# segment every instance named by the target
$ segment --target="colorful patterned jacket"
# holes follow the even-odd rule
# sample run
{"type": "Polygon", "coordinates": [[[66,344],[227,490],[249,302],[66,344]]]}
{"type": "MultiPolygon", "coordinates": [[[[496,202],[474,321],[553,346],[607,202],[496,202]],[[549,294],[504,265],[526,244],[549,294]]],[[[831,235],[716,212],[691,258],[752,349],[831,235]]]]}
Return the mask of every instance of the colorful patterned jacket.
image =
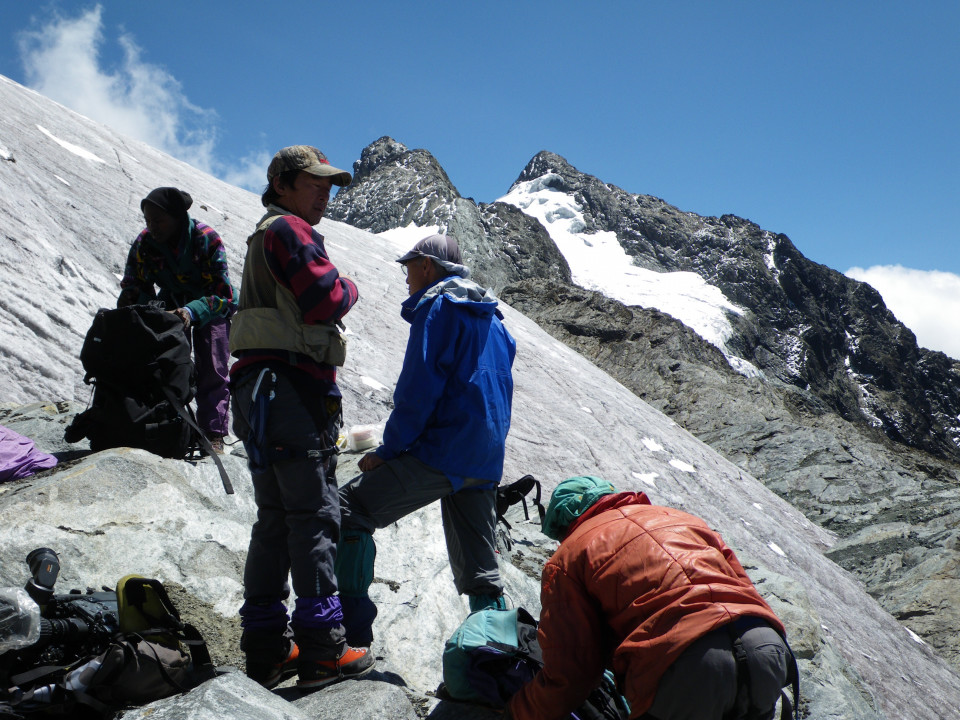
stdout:
{"type": "Polygon", "coordinates": [[[131,298],[134,303],[142,304],[158,298],[168,310],[185,307],[191,311],[194,326],[203,326],[218,317],[229,318],[236,310],[235,291],[230,281],[226,257],[221,239],[215,230],[191,218],[188,230],[175,250],[156,242],[146,229],[135,239],[129,252],[121,284],[122,295],[139,291],[138,297],[131,298]]]}

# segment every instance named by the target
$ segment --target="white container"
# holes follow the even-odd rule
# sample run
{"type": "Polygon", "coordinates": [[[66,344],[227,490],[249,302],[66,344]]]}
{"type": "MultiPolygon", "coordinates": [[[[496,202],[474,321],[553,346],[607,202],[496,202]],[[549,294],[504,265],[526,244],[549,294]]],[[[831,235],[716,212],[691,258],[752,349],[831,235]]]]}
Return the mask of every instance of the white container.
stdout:
{"type": "Polygon", "coordinates": [[[356,425],[347,430],[346,439],[347,448],[353,452],[357,452],[377,447],[381,443],[383,427],[382,425],[356,425]]]}

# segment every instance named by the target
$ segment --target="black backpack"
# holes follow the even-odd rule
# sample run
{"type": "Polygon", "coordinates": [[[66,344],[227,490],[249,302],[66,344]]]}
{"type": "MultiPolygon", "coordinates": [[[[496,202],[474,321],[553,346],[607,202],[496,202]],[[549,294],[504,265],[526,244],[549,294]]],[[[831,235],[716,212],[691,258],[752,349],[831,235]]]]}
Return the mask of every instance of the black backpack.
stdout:
{"type": "Polygon", "coordinates": [[[535,489],[535,494],[531,501],[538,510],[541,526],[546,512],[541,500],[541,483],[533,476],[528,474],[508,485],[498,487],[496,491],[497,542],[507,551],[512,549],[513,542],[509,532],[513,528],[504,515],[513,504],[522,503],[525,519],[529,521],[530,517],[527,505],[527,496],[535,489]]]}
{"type": "Polygon", "coordinates": [[[162,309],[157,303],[98,310],[79,355],[85,371],[84,382],[95,386],[90,407],[76,416],[65,432],[65,441],[74,443],[88,437],[91,450],[98,451],[115,447],[131,447],[144,449],[164,457],[182,459],[192,455],[196,448],[203,447],[217,464],[227,494],[233,490],[222,464],[204,434],[199,428],[189,404],[196,394],[196,380],[191,348],[179,317],[162,309]]]}

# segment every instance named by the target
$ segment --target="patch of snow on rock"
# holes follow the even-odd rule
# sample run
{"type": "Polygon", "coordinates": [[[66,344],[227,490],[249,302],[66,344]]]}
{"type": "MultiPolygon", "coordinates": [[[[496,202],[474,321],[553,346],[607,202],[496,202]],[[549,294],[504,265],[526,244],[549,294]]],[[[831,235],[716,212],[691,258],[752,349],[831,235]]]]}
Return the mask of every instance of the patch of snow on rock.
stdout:
{"type": "Polygon", "coordinates": [[[55,136],[42,126],[37,125],[38,129],[62,147],[75,154],[85,159],[105,164],[105,161],[91,152],[79,146],[63,140],[55,136]]]}
{"type": "Polygon", "coordinates": [[[658,477],[658,473],[652,472],[645,473],[631,472],[632,476],[646,485],[655,490],[658,488],[654,480],[658,477]]]}
{"type": "Polygon", "coordinates": [[[378,391],[387,391],[390,389],[378,381],[370,377],[366,376],[360,376],[360,382],[365,386],[378,391]]]}
{"type": "Polygon", "coordinates": [[[649,451],[654,452],[662,451],[663,447],[653,439],[648,437],[644,437],[641,441],[642,443],[649,451]]]}
{"type": "Polygon", "coordinates": [[[696,468],[692,465],[681,460],[674,458],[669,461],[669,464],[674,467],[683,472],[690,473],[696,473],[696,468]]]}

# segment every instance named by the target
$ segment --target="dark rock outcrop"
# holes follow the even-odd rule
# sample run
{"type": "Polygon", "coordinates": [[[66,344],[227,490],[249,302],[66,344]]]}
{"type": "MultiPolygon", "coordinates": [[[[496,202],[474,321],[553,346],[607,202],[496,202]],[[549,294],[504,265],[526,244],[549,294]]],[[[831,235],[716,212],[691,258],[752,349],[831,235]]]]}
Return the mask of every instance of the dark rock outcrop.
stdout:
{"type": "Polygon", "coordinates": [[[419,149],[412,150],[390,138],[384,136],[364,149],[359,160],[354,165],[354,180],[351,185],[339,191],[328,207],[326,216],[375,233],[406,226],[435,227],[456,237],[476,280],[496,292],[513,280],[525,278],[547,278],[570,282],[569,266],[541,224],[512,206],[498,203],[476,205],[472,200],[462,198],[434,157],[427,151],[419,149]]]}

